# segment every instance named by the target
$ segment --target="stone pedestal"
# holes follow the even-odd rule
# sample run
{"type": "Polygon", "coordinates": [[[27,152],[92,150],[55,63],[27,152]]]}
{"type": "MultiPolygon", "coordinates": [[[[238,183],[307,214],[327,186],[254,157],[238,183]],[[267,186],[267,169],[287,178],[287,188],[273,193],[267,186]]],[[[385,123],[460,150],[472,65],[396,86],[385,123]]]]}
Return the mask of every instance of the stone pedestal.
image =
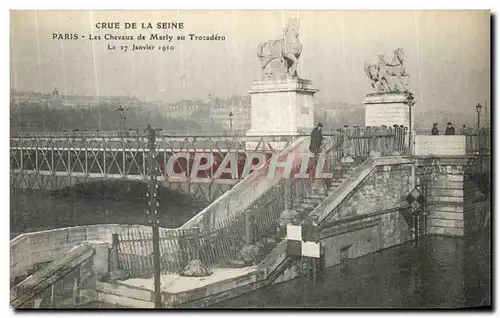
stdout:
{"type": "MultiPolygon", "coordinates": [[[[365,126],[379,127],[383,125],[390,127],[394,125],[409,127],[410,113],[410,106],[406,104],[407,98],[407,94],[403,93],[376,93],[374,94],[370,94],[366,96],[364,101],[365,107],[365,126]]],[[[412,120],[412,126],[414,126],[414,112],[412,108],[411,114],[412,120]]]]}
{"type": "Polygon", "coordinates": [[[302,79],[288,79],[290,80],[268,81],[257,81],[252,84],[251,95],[251,129],[247,132],[247,136],[278,135],[298,135],[301,130],[306,130],[308,133],[314,126],[314,95],[318,90],[312,87],[311,81],[302,79]]]}

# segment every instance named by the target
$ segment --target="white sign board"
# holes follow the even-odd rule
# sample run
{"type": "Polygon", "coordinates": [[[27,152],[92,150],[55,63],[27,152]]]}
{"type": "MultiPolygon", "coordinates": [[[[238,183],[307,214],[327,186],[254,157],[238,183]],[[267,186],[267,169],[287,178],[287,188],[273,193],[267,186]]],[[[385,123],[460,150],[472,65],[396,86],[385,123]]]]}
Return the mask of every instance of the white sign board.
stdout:
{"type": "Polygon", "coordinates": [[[315,242],[311,242],[307,241],[309,242],[302,242],[302,256],[308,257],[319,258],[320,258],[320,244],[315,242]]]}
{"type": "Polygon", "coordinates": [[[289,240],[293,240],[302,241],[302,228],[303,227],[290,224],[287,224],[287,233],[286,231],[287,239],[289,240]]]}

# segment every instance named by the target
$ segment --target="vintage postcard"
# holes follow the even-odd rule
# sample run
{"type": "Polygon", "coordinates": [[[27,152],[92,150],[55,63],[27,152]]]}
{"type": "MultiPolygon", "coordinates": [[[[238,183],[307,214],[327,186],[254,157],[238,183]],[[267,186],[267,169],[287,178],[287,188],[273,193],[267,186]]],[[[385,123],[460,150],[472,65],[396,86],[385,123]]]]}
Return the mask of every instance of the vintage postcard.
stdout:
{"type": "Polygon", "coordinates": [[[491,308],[491,130],[490,11],[207,11],[15,11],[10,12],[10,306],[15,309],[116,308],[273,308],[386,309],[491,308]]]}

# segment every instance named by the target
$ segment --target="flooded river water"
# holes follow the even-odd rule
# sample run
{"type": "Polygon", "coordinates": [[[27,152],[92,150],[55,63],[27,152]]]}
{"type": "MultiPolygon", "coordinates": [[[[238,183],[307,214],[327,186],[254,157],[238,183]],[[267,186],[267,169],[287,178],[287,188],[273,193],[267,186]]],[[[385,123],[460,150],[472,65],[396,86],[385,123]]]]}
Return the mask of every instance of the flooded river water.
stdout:
{"type": "MultiPolygon", "coordinates": [[[[145,211],[147,204],[145,200],[135,196],[115,198],[107,198],[70,194],[71,195],[41,193],[18,192],[10,195],[11,238],[21,233],[64,227],[94,224],[138,224],[147,225],[148,220],[145,211]]],[[[169,200],[165,197],[160,204],[159,210],[160,216],[160,227],[174,228],[180,226],[203,209],[202,205],[193,204],[180,202],[176,199],[169,200]]]]}
{"type": "Polygon", "coordinates": [[[310,281],[300,278],[280,284],[273,285],[214,305],[213,308],[284,308],[288,307],[305,308],[451,308],[485,306],[491,305],[491,291],[490,244],[489,233],[485,233],[469,239],[432,237],[424,239],[419,246],[401,245],[349,261],[346,271],[337,266],[326,269],[317,280],[316,287],[310,281]]]}

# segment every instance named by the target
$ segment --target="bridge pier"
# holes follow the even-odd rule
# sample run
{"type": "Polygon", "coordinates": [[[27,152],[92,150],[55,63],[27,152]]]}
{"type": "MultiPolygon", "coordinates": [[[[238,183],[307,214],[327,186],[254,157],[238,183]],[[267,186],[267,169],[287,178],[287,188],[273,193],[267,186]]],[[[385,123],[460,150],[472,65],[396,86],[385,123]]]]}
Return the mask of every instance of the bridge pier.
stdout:
{"type": "Polygon", "coordinates": [[[416,159],[416,168],[417,182],[425,186],[426,190],[426,199],[427,221],[425,225],[427,235],[434,235],[457,236],[467,236],[468,233],[476,231],[477,223],[481,223],[481,220],[477,220],[476,206],[486,199],[479,185],[474,181],[476,172],[473,168],[473,163],[475,159],[473,156],[442,156],[440,157],[422,157],[416,159]]]}

